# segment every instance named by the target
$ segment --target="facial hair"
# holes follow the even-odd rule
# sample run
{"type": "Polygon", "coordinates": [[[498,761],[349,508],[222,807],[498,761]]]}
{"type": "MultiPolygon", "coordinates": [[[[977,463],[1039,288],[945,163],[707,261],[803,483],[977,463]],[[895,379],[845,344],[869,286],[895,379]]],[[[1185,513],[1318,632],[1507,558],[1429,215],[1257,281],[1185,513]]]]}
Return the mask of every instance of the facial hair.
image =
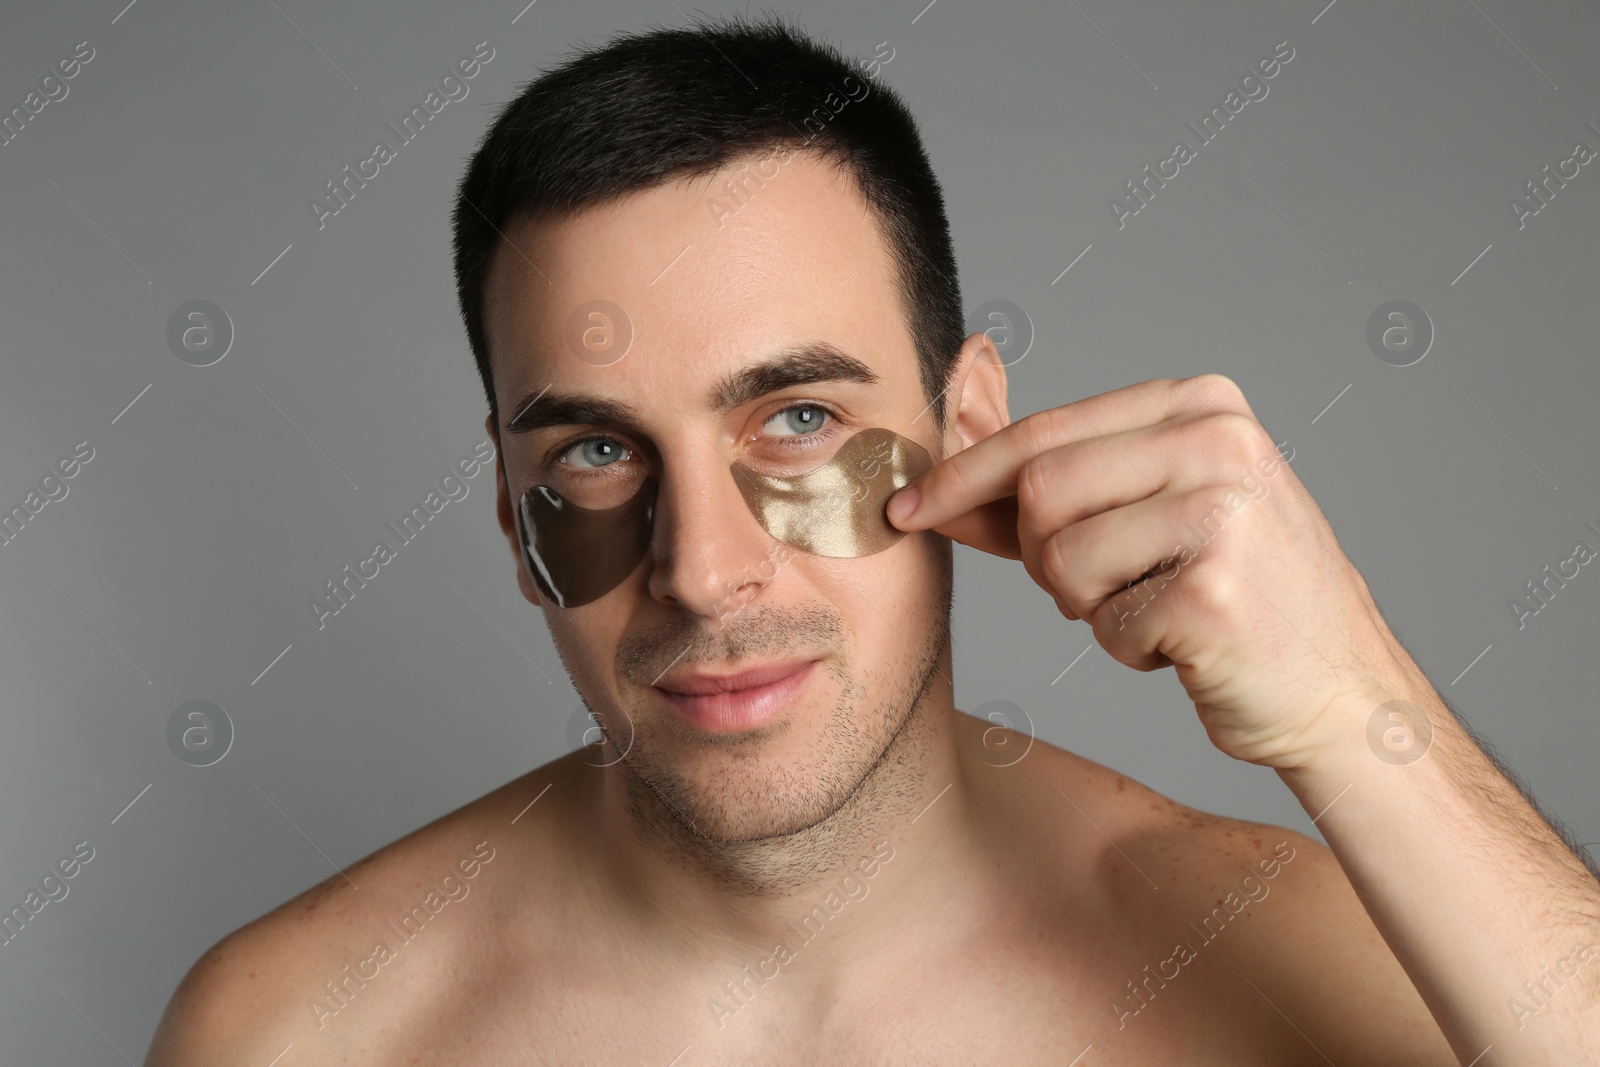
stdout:
{"type": "Polygon", "coordinates": [[[644,686],[674,666],[708,665],[800,655],[827,657],[818,665],[837,681],[837,696],[818,737],[799,755],[781,761],[762,753],[769,742],[812,716],[803,708],[795,718],[735,735],[710,735],[693,731],[671,716],[617,713],[594,715],[620,758],[606,771],[619,777],[640,843],[677,861],[758,893],[803,885],[847,862],[874,828],[911,815],[923,794],[937,711],[926,700],[949,644],[952,580],[949,539],[929,538],[943,558],[931,569],[941,587],[922,633],[904,633],[906,654],[875,670],[850,657],[849,627],[836,611],[819,605],[780,609],[753,605],[725,619],[720,631],[687,614],[655,629],[628,634],[618,645],[616,677],[644,686]],[[661,742],[666,736],[687,744],[719,747],[733,757],[728,769],[709,780],[687,773],[661,742]]]}

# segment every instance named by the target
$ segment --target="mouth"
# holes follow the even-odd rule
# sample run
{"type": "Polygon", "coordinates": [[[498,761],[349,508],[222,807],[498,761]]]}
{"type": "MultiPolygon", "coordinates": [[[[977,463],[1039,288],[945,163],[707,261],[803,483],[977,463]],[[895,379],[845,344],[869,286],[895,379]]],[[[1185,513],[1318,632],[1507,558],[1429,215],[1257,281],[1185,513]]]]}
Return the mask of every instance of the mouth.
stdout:
{"type": "Polygon", "coordinates": [[[729,733],[752,729],[778,717],[813,673],[817,660],[789,660],[758,666],[728,675],[686,673],[670,676],[651,687],[673,715],[690,726],[711,733],[729,733]]]}

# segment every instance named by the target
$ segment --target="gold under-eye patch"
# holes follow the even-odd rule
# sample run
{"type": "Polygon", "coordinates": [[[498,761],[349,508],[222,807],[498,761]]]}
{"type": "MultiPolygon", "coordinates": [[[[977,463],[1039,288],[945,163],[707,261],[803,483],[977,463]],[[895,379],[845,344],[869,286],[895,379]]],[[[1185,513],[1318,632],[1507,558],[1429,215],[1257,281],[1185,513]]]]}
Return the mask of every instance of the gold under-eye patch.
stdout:
{"type": "Polygon", "coordinates": [[[791,478],[759,474],[737,463],[731,468],[746,503],[763,528],[778,541],[812,554],[828,557],[861,557],[884,550],[906,535],[889,523],[884,511],[888,498],[932,467],[930,456],[920,445],[884,428],[869,428],[850,437],[830,460],[808,473],[791,478]]]}
{"type": "MultiPolygon", "coordinates": [[[[786,477],[759,473],[738,462],[730,470],[754,518],[777,541],[817,556],[844,558],[872,555],[893,545],[906,535],[887,521],[885,508],[888,498],[932,467],[933,462],[925,448],[886,428],[868,428],[853,435],[825,462],[808,473],[786,477]]],[[[632,573],[649,549],[658,482],[648,475],[633,498],[609,510],[578,507],[547,486],[533,485],[522,496],[517,512],[524,559],[542,594],[561,607],[578,607],[605,595],[632,573]]]]}

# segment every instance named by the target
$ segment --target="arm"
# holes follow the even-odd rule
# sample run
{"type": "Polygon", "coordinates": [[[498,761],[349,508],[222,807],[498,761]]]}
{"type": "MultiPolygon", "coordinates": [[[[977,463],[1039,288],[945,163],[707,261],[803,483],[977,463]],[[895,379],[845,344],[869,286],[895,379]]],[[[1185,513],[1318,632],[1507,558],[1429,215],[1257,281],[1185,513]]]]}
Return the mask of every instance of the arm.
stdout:
{"type": "Polygon", "coordinates": [[[1209,375],[1146,382],[1039,412],[982,436],[957,415],[956,431],[971,439],[890,501],[889,518],[903,530],[929,529],[1022,564],[1068,619],[1083,619],[1111,657],[1141,672],[1174,667],[1213,745],[1235,759],[1275,769],[1320,826],[1360,899],[1464,1065],[1600,1063],[1600,885],[1464,730],[1387,627],[1359,572],[1342,552],[1325,517],[1263,427],[1231,379],[1209,375]],[[1382,738],[1395,728],[1384,704],[1409,700],[1432,725],[1432,745],[1419,760],[1399,762],[1382,738]],[[1375,744],[1367,732],[1378,711],[1375,744]]]}
{"type": "Polygon", "coordinates": [[[1409,668],[1372,701],[1352,700],[1345,704],[1343,736],[1299,767],[1277,770],[1325,835],[1363,905],[1437,1020],[1463,1065],[1600,1063],[1600,882],[1478,744],[1408,659],[1409,668]],[[1368,724],[1378,712],[1377,750],[1369,744],[1368,724]],[[1394,699],[1408,700],[1413,707],[1378,708],[1394,699]]]}

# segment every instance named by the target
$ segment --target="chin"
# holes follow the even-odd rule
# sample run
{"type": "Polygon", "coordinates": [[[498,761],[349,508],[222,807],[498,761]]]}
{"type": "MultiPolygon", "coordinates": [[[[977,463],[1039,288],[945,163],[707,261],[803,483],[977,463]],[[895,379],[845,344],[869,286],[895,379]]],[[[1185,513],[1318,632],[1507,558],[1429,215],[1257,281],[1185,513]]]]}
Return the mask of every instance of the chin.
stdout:
{"type": "Polygon", "coordinates": [[[828,820],[845,806],[877,764],[900,722],[886,708],[857,705],[855,688],[841,678],[838,689],[757,729],[717,735],[686,734],[679,719],[653,708],[641,724],[627,761],[630,769],[698,835],[723,844],[780,838],[799,834],[828,820]]]}

